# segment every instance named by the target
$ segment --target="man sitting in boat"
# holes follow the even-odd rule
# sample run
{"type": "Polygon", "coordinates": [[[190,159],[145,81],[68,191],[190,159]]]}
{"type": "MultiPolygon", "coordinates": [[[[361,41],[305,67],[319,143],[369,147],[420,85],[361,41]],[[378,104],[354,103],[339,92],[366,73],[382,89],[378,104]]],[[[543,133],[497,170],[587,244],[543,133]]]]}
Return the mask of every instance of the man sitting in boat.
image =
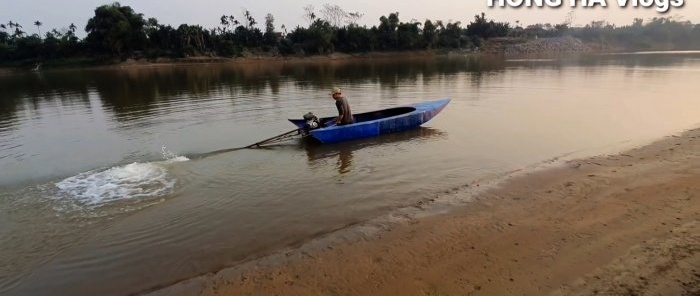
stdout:
{"type": "Polygon", "coordinates": [[[350,106],[346,98],[342,96],[341,92],[339,88],[334,88],[331,94],[332,97],[335,101],[336,106],[338,110],[339,115],[336,119],[336,125],[345,125],[354,123],[354,119],[351,111],[350,106]]]}

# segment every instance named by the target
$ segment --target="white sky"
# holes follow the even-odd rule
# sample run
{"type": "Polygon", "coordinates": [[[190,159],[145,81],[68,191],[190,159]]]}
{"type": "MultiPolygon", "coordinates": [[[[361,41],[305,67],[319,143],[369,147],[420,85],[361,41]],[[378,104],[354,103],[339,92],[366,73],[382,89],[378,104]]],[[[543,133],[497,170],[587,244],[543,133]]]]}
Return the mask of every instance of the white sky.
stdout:
{"type": "MultiPolygon", "coordinates": [[[[572,9],[568,5],[569,0],[565,0],[566,5],[559,8],[489,8],[486,0],[453,0],[431,1],[406,0],[400,1],[374,0],[309,0],[302,2],[296,2],[276,0],[167,0],[121,0],[120,4],[130,6],[147,17],[154,17],[164,24],[170,24],[176,27],[181,23],[199,24],[209,29],[219,25],[219,19],[222,14],[233,15],[238,19],[242,18],[242,8],[249,9],[259,24],[263,24],[265,14],[272,13],[276,19],[275,24],[278,30],[283,23],[290,29],[300,24],[305,25],[302,15],[304,6],[311,4],[319,10],[324,3],[336,4],[348,11],[358,11],[365,14],[359,24],[376,25],[380,16],[398,11],[401,21],[416,19],[422,22],[426,19],[449,21],[460,21],[464,24],[472,20],[474,15],[484,11],[489,18],[513,23],[517,20],[524,24],[543,23],[561,23],[572,9]]],[[[43,22],[42,33],[49,29],[67,27],[72,21],[79,28],[79,36],[86,35],[83,31],[87,21],[93,14],[95,7],[112,2],[103,0],[73,0],[67,1],[45,0],[0,0],[0,23],[6,23],[11,20],[20,23],[28,33],[36,33],[35,20],[43,22]]],[[[607,0],[609,8],[574,8],[575,13],[574,24],[585,24],[595,20],[604,20],[618,24],[630,24],[635,17],[650,18],[660,16],[677,16],[695,23],[700,23],[700,0],[685,0],[685,7],[676,8],[665,14],[658,13],[654,8],[619,8],[616,0],[607,0]]]]}

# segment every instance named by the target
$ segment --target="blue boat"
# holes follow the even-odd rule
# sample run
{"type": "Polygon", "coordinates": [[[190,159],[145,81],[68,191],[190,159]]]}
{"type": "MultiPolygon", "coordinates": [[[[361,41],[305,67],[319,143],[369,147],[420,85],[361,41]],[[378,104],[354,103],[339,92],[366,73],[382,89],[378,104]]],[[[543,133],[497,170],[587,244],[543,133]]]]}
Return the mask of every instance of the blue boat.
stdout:
{"type": "Polygon", "coordinates": [[[440,100],[418,103],[410,105],[386,109],[363,113],[354,114],[355,123],[347,125],[337,126],[333,120],[336,117],[326,117],[320,119],[321,127],[314,129],[308,129],[308,121],[305,119],[288,119],[300,129],[306,129],[307,136],[315,139],[322,143],[331,143],[349,140],[376,136],[401,131],[407,130],[418,127],[427,122],[437,115],[450,101],[450,99],[442,99],[440,100]]]}

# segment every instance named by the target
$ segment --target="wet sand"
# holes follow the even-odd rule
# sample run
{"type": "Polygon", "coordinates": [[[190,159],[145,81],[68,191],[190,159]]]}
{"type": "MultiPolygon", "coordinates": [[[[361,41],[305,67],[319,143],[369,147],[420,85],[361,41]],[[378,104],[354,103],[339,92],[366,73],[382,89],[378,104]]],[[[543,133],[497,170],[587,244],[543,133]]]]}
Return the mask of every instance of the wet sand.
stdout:
{"type": "Polygon", "coordinates": [[[371,237],[325,247],[313,252],[302,252],[298,258],[275,264],[268,261],[250,262],[241,266],[181,282],[153,294],[160,295],[597,295],[700,295],[700,143],[700,129],[665,138],[650,145],[613,155],[606,155],[566,162],[557,167],[523,174],[476,195],[474,202],[444,214],[405,220],[371,237]]]}

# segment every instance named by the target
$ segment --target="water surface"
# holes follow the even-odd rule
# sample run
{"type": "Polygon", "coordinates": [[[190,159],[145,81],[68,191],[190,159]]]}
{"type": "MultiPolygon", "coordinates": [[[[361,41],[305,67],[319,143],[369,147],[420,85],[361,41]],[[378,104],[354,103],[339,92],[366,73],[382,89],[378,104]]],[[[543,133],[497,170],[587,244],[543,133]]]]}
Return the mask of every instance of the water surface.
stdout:
{"type": "Polygon", "coordinates": [[[647,141],[696,126],[700,117],[697,82],[700,78],[700,52],[588,55],[545,57],[453,57],[269,64],[172,66],[140,69],[62,70],[0,75],[0,295],[122,295],[147,291],[261,256],[370,219],[456,187],[498,177],[553,158],[591,155],[647,141]],[[336,108],[327,93],[335,86],[342,88],[355,113],[445,97],[453,99],[444,111],[421,129],[352,142],[321,146],[295,140],[265,149],[237,151],[198,157],[217,150],[242,146],[294,128],[287,120],[311,111],[320,115],[333,115],[336,108]]]}

